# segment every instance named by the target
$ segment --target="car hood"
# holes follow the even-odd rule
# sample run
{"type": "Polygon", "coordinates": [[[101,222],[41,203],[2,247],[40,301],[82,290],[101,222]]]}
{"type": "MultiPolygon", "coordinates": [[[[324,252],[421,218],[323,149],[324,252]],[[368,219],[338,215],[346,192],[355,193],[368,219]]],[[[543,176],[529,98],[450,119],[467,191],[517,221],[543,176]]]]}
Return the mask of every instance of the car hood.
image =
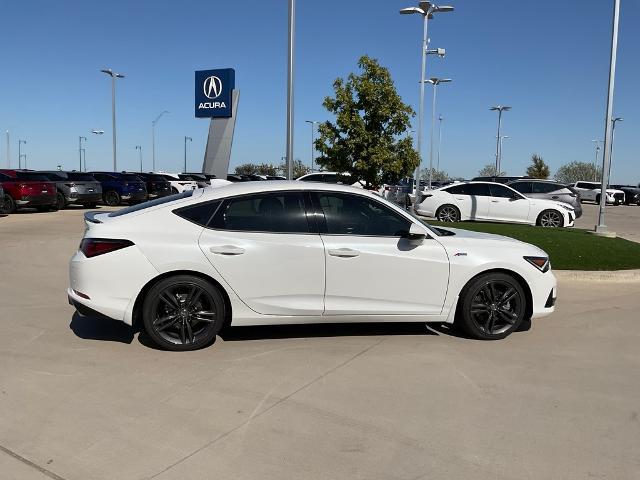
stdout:
{"type": "Polygon", "coordinates": [[[442,227],[437,228],[443,228],[450,231],[456,235],[454,236],[444,238],[453,238],[472,241],[479,240],[485,241],[504,242],[514,243],[519,244],[525,243],[513,238],[501,235],[479,232],[456,228],[442,227]]]}

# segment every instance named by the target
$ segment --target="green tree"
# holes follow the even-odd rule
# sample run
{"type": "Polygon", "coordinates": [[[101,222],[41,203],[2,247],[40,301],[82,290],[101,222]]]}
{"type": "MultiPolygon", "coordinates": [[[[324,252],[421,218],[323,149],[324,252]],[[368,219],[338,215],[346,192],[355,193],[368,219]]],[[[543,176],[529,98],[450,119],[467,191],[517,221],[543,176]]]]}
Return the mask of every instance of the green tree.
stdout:
{"type": "MultiPolygon", "coordinates": [[[[306,165],[299,159],[294,159],[293,166],[293,177],[294,179],[311,172],[310,168],[306,165]]],[[[278,170],[281,175],[287,176],[287,168],[286,161],[279,166],[278,170]]]]}
{"type": "Polygon", "coordinates": [[[259,164],[246,163],[238,166],[235,169],[235,173],[241,175],[277,175],[278,171],[278,167],[274,165],[265,163],[259,164]]]}
{"type": "Polygon", "coordinates": [[[578,181],[601,181],[601,168],[596,168],[594,164],[584,162],[574,161],[560,167],[555,174],[555,180],[564,183],[574,183],[578,181]]]}
{"type": "Polygon", "coordinates": [[[533,178],[542,179],[548,179],[550,175],[550,170],[548,166],[540,156],[534,153],[531,158],[533,164],[529,166],[526,171],[526,175],[533,178]]]}
{"type": "MultiPolygon", "coordinates": [[[[432,171],[432,181],[449,181],[451,176],[445,171],[439,171],[434,168],[432,171]]],[[[421,180],[428,180],[429,176],[429,169],[427,168],[422,170],[421,171],[420,176],[421,180]]]]}
{"type": "Polygon", "coordinates": [[[377,187],[384,183],[394,182],[405,176],[409,176],[419,163],[419,157],[412,145],[412,139],[404,135],[410,126],[410,118],[415,114],[410,106],[402,102],[387,68],[381,66],[378,61],[367,56],[362,56],[358,63],[361,73],[351,73],[346,80],[341,78],[336,79],[333,84],[335,96],[325,98],[323,105],[335,118],[335,123],[328,121],[319,124],[319,137],[314,144],[320,155],[317,159],[318,165],[328,170],[340,172],[347,172],[364,183],[366,188],[377,187]]]}
{"type": "Polygon", "coordinates": [[[502,176],[506,175],[506,172],[497,172],[496,167],[494,163],[492,163],[485,165],[478,173],[479,176],[502,176]]]}

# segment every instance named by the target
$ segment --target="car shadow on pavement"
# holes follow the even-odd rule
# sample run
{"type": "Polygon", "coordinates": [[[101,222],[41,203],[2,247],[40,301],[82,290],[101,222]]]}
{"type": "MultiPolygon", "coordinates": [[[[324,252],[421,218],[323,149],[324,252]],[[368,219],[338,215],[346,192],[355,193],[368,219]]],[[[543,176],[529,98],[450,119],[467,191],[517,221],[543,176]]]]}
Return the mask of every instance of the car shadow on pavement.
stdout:
{"type": "Polygon", "coordinates": [[[69,326],[76,336],[80,338],[89,340],[110,341],[131,344],[134,338],[136,330],[125,323],[116,321],[108,318],[83,316],[79,315],[76,311],[73,316],[69,326]]]}
{"type": "Polygon", "coordinates": [[[246,340],[300,338],[311,337],[333,337],[366,336],[409,335],[438,335],[438,333],[428,328],[426,324],[413,322],[401,323],[379,323],[338,323],[278,325],[227,327],[219,335],[225,341],[241,341],[246,340]]]}

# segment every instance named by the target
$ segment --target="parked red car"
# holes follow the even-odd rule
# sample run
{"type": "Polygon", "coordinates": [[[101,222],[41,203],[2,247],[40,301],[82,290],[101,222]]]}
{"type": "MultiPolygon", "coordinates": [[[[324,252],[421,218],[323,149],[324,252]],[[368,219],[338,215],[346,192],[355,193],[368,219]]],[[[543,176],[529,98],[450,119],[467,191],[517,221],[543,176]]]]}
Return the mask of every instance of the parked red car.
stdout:
{"type": "Polygon", "coordinates": [[[0,182],[4,191],[4,202],[0,205],[1,213],[12,213],[21,208],[30,208],[34,207],[39,211],[57,210],[57,196],[56,187],[54,182],[48,181],[46,177],[37,175],[33,172],[29,172],[18,170],[0,169],[0,182]]]}

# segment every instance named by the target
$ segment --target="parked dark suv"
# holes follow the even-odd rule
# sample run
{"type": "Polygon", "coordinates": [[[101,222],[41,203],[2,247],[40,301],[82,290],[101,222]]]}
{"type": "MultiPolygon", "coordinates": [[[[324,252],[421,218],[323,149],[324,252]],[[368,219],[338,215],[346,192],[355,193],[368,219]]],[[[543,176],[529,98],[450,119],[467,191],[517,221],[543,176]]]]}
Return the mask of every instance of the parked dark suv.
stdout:
{"type": "Polygon", "coordinates": [[[118,206],[125,202],[132,204],[146,200],[147,196],[147,192],[144,181],[140,177],[135,174],[115,172],[89,172],[93,177],[101,183],[103,202],[109,206],[118,206]]]}
{"type": "Polygon", "coordinates": [[[625,195],[625,205],[640,205],[640,183],[638,186],[624,185],[610,185],[611,188],[623,191],[625,195]]]}
{"type": "Polygon", "coordinates": [[[92,176],[86,173],[74,171],[69,172],[61,171],[42,171],[38,174],[46,176],[51,181],[55,182],[57,191],[57,203],[59,209],[64,209],[70,204],[77,204],[94,209],[98,202],[102,200],[102,188],[100,183],[92,176]]]}
{"type": "Polygon", "coordinates": [[[134,175],[140,178],[145,182],[147,193],[147,199],[153,199],[167,196],[172,194],[171,185],[162,175],[151,173],[122,172],[125,173],[134,175]]]}

